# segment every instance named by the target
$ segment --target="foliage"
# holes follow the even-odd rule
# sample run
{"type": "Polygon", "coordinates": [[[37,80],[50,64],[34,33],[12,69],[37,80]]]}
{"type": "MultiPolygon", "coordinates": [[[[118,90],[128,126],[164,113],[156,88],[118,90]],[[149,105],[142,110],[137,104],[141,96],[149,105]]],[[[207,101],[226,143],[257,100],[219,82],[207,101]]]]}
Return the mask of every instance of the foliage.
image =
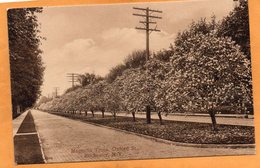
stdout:
{"type": "Polygon", "coordinates": [[[234,9],[228,16],[224,18],[220,25],[218,29],[218,36],[226,36],[231,37],[231,39],[241,46],[241,52],[242,50],[250,61],[251,56],[250,53],[250,47],[249,24],[248,5],[248,1],[246,0],[239,0],[239,6],[234,9]]]}
{"type": "Polygon", "coordinates": [[[49,98],[45,96],[41,96],[40,100],[38,102],[35,106],[35,107],[39,107],[40,105],[48,102],[52,100],[52,98],[49,98]]]}
{"type": "Polygon", "coordinates": [[[124,62],[126,67],[129,69],[130,68],[138,68],[144,66],[144,65],[146,61],[146,51],[142,50],[138,50],[133,52],[131,53],[133,54],[131,54],[126,58],[124,62]]]}
{"type": "Polygon", "coordinates": [[[13,113],[15,116],[16,110],[16,106],[20,105],[19,106],[23,109],[33,106],[36,101],[41,94],[40,87],[43,81],[43,73],[44,69],[41,56],[42,52],[39,47],[43,38],[38,35],[40,31],[39,29],[39,25],[36,14],[42,12],[41,8],[22,8],[20,9],[12,9],[8,10],[8,25],[9,45],[10,53],[11,75],[12,103],[13,107],[13,113]]]}
{"type": "Polygon", "coordinates": [[[206,18],[201,18],[198,22],[194,22],[194,21],[190,24],[189,28],[179,33],[178,34],[174,42],[175,44],[173,51],[178,57],[182,57],[184,54],[189,53],[194,44],[198,43],[196,42],[198,41],[192,41],[194,40],[193,36],[195,36],[199,34],[204,35],[208,34],[211,32],[216,31],[217,26],[218,27],[214,16],[213,16],[210,22],[207,22],[206,18]],[[184,42],[186,43],[183,43],[184,42]]]}
{"type": "Polygon", "coordinates": [[[146,77],[147,75],[139,68],[135,68],[137,69],[129,69],[124,72],[122,76],[115,81],[115,84],[120,87],[119,88],[120,92],[119,92],[122,102],[123,109],[128,112],[135,112],[144,111],[144,106],[148,103],[148,99],[146,81],[146,77]]]}
{"type": "MultiPolygon", "coordinates": [[[[238,106],[243,102],[252,103],[252,98],[250,94],[250,90],[247,85],[248,83],[247,76],[250,76],[250,63],[244,54],[240,51],[240,47],[233,42],[230,38],[222,37],[217,37],[213,32],[208,34],[197,34],[183,42],[184,47],[188,42],[190,46],[190,51],[185,53],[182,52],[182,57],[176,52],[171,61],[173,70],[167,75],[169,80],[168,83],[167,97],[172,98],[175,103],[177,94],[177,99],[182,99],[182,106],[188,110],[195,109],[201,110],[202,109],[208,110],[226,103],[231,104],[234,106],[238,106]],[[190,43],[190,41],[196,41],[196,43],[190,43]],[[174,82],[177,84],[172,88],[174,82]]],[[[184,49],[179,48],[181,52],[184,49]]]]}
{"type": "Polygon", "coordinates": [[[117,77],[121,76],[126,69],[137,68],[143,67],[145,65],[146,59],[146,55],[145,51],[140,50],[132,52],[130,55],[128,55],[126,59],[125,59],[123,64],[119,64],[111,69],[107,76],[106,77],[107,82],[112,83],[117,77]]]}
{"type": "Polygon", "coordinates": [[[164,50],[166,49],[159,51],[153,55],[153,58],[163,62],[169,62],[170,60],[170,58],[173,54],[173,46],[171,45],[169,50],[164,50]]]}
{"type": "Polygon", "coordinates": [[[114,84],[108,85],[106,86],[104,90],[104,100],[105,100],[104,102],[106,111],[108,111],[112,113],[115,118],[116,116],[116,114],[120,111],[122,106],[121,107],[121,102],[122,102],[121,98],[119,94],[118,86],[117,85],[113,83],[114,84]]]}
{"type": "Polygon", "coordinates": [[[81,87],[80,85],[76,85],[76,86],[68,88],[69,89],[66,89],[64,93],[65,93],[65,94],[75,90],[81,87]]]}
{"type": "Polygon", "coordinates": [[[78,80],[81,85],[81,86],[85,86],[96,83],[101,80],[103,80],[103,78],[94,74],[88,73],[84,73],[86,74],[79,75],[78,80]]]}
{"type": "Polygon", "coordinates": [[[166,94],[166,89],[167,89],[165,84],[166,76],[169,73],[170,69],[170,64],[167,60],[167,62],[159,60],[154,58],[149,60],[146,65],[147,73],[150,75],[147,75],[146,80],[147,80],[150,94],[150,105],[153,107],[151,108],[155,110],[159,113],[163,113],[164,112],[167,114],[169,111],[168,107],[169,107],[168,101],[165,92],[166,94]]]}
{"type": "Polygon", "coordinates": [[[123,71],[126,70],[126,66],[124,64],[120,64],[116,66],[111,69],[110,70],[107,76],[106,75],[106,80],[108,83],[112,83],[117,77],[122,75],[123,71]]]}

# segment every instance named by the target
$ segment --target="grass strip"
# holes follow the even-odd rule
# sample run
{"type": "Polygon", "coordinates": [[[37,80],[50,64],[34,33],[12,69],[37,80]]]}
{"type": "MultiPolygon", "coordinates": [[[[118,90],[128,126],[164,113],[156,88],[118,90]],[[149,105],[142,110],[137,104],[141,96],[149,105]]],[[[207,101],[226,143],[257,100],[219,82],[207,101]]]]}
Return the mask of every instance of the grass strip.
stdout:
{"type": "Polygon", "coordinates": [[[102,119],[101,115],[95,115],[95,117],[80,115],[71,114],[65,113],[55,113],[55,114],[73,119],[100,124],[106,126],[124,130],[136,133],[155,137],[176,142],[186,143],[203,144],[255,144],[254,133],[254,127],[245,126],[225,125],[217,125],[218,131],[216,132],[212,131],[211,124],[205,123],[201,123],[177,121],[164,120],[164,124],[162,126],[158,119],[153,119],[151,124],[146,124],[146,119],[137,118],[135,123],[131,117],[118,117],[115,119],[109,115],[102,119]]]}

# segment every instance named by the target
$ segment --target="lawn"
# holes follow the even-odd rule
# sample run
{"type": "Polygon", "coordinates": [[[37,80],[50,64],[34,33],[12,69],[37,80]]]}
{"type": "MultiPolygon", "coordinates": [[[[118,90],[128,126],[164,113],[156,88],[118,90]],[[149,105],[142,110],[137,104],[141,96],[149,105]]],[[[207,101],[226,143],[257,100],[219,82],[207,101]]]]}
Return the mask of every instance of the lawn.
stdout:
{"type": "Polygon", "coordinates": [[[217,126],[218,130],[216,133],[211,130],[211,124],[205,123],[184,122],[180,121],[173,121],[165,120],[163,125],[160,125],[159,120],[155,119],[152,120],[152,124],[146,124],[146,119],[137,118],[135,123],[130,117],[118,117],[115,119],[111,116],[106,116],[102,119],[101,115],[95,115],[95,117],[88,115],[88,116],[63,113],[55,113],[55,114],[74,119],[80,120],[84,122],[93,123],[124,130],[140,134],[147,135],[159,138],[176,142],[188,143],[201,144],[255,144],[254,133],[254,127],[244,126],[220,125],[217,126]]]}

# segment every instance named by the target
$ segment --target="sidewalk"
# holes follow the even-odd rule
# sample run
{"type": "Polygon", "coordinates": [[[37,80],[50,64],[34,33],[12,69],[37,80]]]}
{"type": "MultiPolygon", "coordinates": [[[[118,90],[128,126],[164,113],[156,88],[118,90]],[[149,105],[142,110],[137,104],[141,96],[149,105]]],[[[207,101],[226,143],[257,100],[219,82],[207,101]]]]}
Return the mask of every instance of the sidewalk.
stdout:
{"type": "Polygon", "coordinates": [[[12,121],[13,131],[13,137],[14,137],[18,130],[20,126],[28,112],[28,110],[26,111],[12,121]]]}

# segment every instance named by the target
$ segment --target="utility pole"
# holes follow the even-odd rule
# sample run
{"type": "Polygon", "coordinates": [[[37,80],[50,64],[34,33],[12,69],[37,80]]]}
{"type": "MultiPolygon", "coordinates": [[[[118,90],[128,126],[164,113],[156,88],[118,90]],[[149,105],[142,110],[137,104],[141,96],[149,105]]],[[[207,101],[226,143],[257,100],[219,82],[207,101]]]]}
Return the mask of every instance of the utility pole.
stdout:
{"type": "Polygon", "coordinates": [[[59,87],[54,87],[54,96],[55,98],[58,97],[58,93],[59,87]]]}
{"type": "MultiPolygon", "coordinates": [[[[158,30],[157,27],[157,22],[153,21],[156,19],[161,19],[163,18],[155,15],[152,15],[152,13],[162,13],[162,11],[150,9],[149,7],[145,8],[133,7],[134,10],[144,12],[141,14],[137,13],[133,13],[134,16],[137,16],[142,18],[145,19],[138,22],[141,23],[145,26],[143,27],[136,27],[136,29],[140,30],[144,30],[146,33],[146,62],[148,61],[150,57],[149,40],[149,36],[153,31],[160,32],[159,28],[158,30]],[[155,25],[154,28],[150,28],[153,27],[150,25],[155,25]]],[[[152,123],[151,122],[151,107],[150,102],[146,105],[146,119],[148,124],[152,123]]],[[[148,93],[149,98],[150,96],[151,90],[149,82],[147,81],[148,93]]],[[[148,69],[147,72],[148,74],[148,69]]],[[[150,101],[150,97],[149,100],[150,101]]]]}
{"type": "Polygon", "coordinates": [[[71,79],[68,81],[72,83],[72,87],[74,87],[76,82],[77,82],[78,78],[79,75],[75,73],[67,73],[67,77],[71,79]]]}

